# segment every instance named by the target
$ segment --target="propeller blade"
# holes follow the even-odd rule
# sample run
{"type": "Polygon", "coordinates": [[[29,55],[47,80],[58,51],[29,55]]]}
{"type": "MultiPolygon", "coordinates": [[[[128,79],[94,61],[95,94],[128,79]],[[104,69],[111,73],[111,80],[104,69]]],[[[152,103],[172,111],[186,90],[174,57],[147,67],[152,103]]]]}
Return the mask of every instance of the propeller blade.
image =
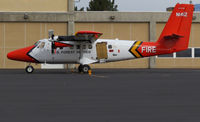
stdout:
{"type": "Polygon", "coordinates": [[[54,40],[53,42],[52,40],[52,43],[51,47],[52,45],[51,53],[54,54],[55,44],[54,40]]]}

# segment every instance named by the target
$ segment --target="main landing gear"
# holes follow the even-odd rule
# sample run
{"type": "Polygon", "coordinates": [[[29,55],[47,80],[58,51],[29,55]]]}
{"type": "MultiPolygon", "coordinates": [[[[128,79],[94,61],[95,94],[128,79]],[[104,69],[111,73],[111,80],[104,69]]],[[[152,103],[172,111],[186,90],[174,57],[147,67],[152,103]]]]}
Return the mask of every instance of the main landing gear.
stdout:
{"type": "Polygon", "coordinates": [[[25,68],[25,69],[27,73],[30,73],[28,74],[33,73],[34,69],[33,66],[29,65],[25,68]]]}
{"type": "MultiPolygon", "coordinates": [[[[91,69],[89,65],[79,65],[78,70],[81,74],[81,72],[84,73],[89,73],[89,69],[90,71],[91,69]]],[[[28,65],[25,69],[26,72],[30,74],[31,73],[33,73],[34,69],[34,67],[30,65],[28,65]]]]}
{"type": "Polygon", "coordinates": [[[85,73],[88,73],[90,69],[91,69],[89,65],[79,65],[78,70],[81,74],[81,72],[85,73]]]}

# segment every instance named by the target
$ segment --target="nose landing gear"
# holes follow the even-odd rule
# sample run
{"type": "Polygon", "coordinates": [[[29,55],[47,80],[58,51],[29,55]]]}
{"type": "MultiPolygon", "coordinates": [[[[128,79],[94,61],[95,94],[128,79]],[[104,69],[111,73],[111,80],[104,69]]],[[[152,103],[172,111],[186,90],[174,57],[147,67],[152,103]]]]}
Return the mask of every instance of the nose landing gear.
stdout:
{"type": "Polygon", "coordinates": [[[89,73],[87,72],[91,69],[89,65],[79,65],[78,70],[81,74],[81,72],[85,73],[89,73]]]}
{"type": "Polygon", "coordinates": [[[30,74],[31,72],[32,74],[34,70],[33,66],[29,65],[25,68],[25,71],[30,74]]]}

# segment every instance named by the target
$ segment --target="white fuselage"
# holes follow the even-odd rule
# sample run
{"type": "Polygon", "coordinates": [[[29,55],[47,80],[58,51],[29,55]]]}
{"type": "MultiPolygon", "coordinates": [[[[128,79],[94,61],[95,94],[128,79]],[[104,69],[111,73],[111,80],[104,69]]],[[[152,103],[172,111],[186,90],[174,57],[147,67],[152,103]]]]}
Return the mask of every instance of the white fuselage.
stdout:
{"type": "Polygon", "coordinates": [[[99,39],[92,43],[85,42],[65,41],[62,43],[73,45],[73,47],[68,47],[58,48],[54,49],[54,53],[52,53],[52,43],[48,39],[44,39],[39,41],[35,48],[32,49],[29,54],[31,56],[39,62],[42,63],[58,64],[73,63],[87,64],[98,63],[111,62],[115,61],[126,60],[135,58],[129,51],[129,50],[134,43],[136,41],[118,40],[99,39]],[[102,43],[106,44],[105,48],[100,49],[102,48],[97,49],[97,44],[102,44],[102,43]],[[99,55],[104,55],[104,57],[100,57],[98,58],[99,55]],[[100,52],[97,54],[98,50],[100,52]],[[105,54],[100,54],[103,52],[105,54]]]}

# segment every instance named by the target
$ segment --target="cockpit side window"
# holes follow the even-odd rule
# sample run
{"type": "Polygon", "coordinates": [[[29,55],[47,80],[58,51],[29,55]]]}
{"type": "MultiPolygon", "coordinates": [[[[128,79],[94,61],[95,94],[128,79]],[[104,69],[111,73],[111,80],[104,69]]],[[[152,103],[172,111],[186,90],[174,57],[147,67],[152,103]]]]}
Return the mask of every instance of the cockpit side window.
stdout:
{"type": "Polygon", "coordinates": [[[41,42],[39,46],[39,48],[44,48],[45,44],[45,42],[41,42]]]}

